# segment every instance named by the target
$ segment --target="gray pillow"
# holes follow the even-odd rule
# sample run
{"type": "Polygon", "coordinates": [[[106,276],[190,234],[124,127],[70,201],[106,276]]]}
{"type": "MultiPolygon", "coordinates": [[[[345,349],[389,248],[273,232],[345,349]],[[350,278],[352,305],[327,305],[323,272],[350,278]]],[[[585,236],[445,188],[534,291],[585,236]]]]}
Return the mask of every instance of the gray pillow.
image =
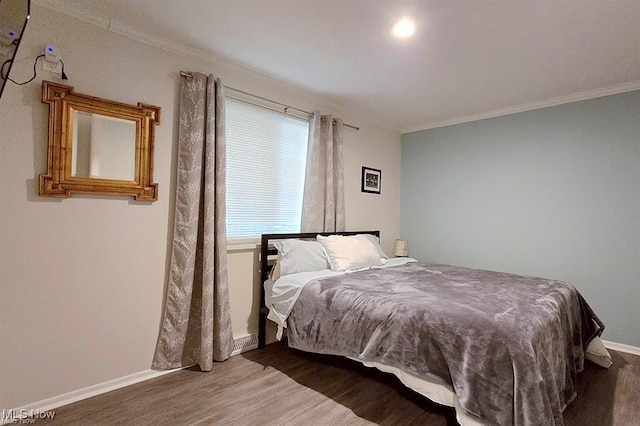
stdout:
{"type": "Polygon", "coordinates": [[[295,273],[317,271],[330,268],[328,261],[321,244],[316,241],[309,241],[294,239],[276,241],[273,246],[279,251],[279,260],[280,276],[289,275],[295,273]]]}

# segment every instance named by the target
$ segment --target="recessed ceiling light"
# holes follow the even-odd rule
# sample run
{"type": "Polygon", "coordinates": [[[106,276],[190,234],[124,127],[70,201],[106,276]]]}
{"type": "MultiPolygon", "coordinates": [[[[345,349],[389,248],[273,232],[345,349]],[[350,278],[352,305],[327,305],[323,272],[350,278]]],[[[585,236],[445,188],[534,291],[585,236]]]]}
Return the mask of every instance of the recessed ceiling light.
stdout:
{"type": "Polygon", "coordinates": [[[414,22],[408,19],[402,19],[395,24],[392,31],[396,37],[405,38],[411,36],[415,30],[415,26],[414,22]]]}

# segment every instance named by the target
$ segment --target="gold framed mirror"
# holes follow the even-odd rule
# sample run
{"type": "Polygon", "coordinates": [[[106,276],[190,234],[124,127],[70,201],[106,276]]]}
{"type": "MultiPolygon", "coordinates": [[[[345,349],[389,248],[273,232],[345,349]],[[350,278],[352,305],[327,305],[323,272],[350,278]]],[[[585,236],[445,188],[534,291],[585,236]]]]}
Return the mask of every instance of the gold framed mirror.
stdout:
{"type": "Polygon", "coordinates": [[[39,196],[68,197],[75,193],[133,196],[136,200],[157,201],[158,184],[153,182],[154,127],[159,124],[161,108],[140,103],[131,105],[78,93],[70,86],[43,81],[42,102],[49,104],[48,160],[47,173],[39,176],[39,196]]]}

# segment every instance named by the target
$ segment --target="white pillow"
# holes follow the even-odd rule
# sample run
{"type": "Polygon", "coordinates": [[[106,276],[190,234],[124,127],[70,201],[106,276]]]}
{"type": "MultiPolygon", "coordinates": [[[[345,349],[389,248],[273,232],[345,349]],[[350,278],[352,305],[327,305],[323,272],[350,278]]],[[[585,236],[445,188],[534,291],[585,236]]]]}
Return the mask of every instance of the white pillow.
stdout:
{"type": "Polygon", "coordinates": [[[315,271],[329,269],[329,264],[322,246],[316,241],[309,241],[294,239],[276,241],[273,246],[278,250],[279,254],[278,261],[280,276],[290,275],[294,273],[315,271]]]}
{"type": "Polygon", "coordinates": [[[388,259],[389,257],[384,251],[380,244],[380,238],[372,234],[359,234],[357,235],[361,235],[365,237],[375,246],[378,253],[380,257],[384,259],[388,259]]]}
{"type": "Polygon", "coordinates": [[[383,265],[386,261],[380,257],[376,248],[372,242],[364,235],[347,236],[333,235],[325,237],[318,235],[317,240],[322,246],[329,260],[331,270],[338,271],[352,270],[375,266],[383,265]]]}
{"type": "Polygon", "coordinates": [[[268,278],[275,282],[276,281],[281,277],[281,257],[279,253],[277,257],[277,258],[270,271],[268,275],[268,278]]]}

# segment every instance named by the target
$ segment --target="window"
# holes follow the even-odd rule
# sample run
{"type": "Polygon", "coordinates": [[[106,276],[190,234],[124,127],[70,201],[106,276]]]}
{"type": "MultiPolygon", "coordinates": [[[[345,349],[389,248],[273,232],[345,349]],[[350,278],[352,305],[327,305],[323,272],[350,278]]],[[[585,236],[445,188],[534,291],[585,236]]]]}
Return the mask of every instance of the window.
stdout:
{"type": "Polygon", "coordinates": [[[226,103],[227,171],[227,238],[248,238],[257,237],[263,233],[300,232],[300,226],[304,180],[305,176],[308,129],[308,125],[306,121],[227,98],[226,103]]]}

